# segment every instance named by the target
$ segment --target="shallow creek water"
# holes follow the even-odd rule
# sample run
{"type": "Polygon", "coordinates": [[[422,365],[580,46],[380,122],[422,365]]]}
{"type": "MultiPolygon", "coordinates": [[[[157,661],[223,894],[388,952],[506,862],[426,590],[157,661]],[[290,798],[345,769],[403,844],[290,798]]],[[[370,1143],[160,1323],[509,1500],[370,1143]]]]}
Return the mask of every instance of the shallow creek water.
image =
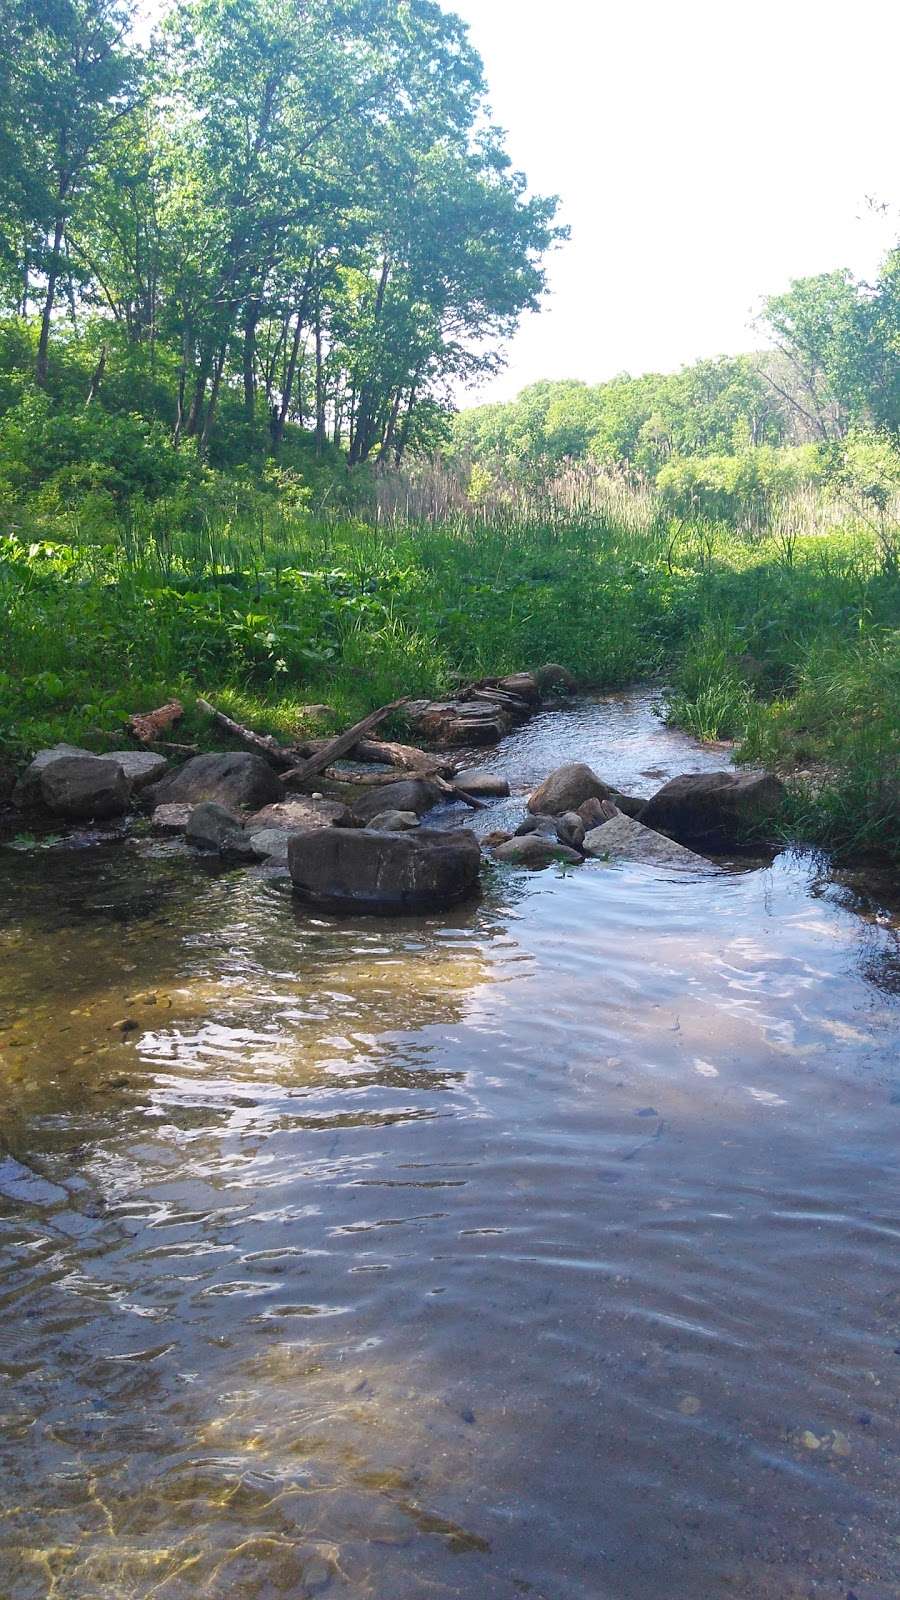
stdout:
{"type": "MultiPolygon", "coordinates": [[[[309,915],[277,876],[208,868],[173,845],[144,838],[92,848],[0,849],[0,1412],[0,1593],[4,1600],[192,1600],[530,1598],[534,1600],[895,1599],[900,1595],[900,1305],[897,1165],[900,1094],[897,923],[878,895],[847,887],[802,853],[733,864],[715,879],[634,864],[489,874],[482,903],[445,918],[347,922],[309,915]]],[[[725,763],[660,726],[640,693],[537,719],[491,758],[525,790],[562,759],[584,757],[620,787],[648,793],[671,772],[725,763]]],[[[481,828],[520,812],[521,800],[480,815],[481,828]]]]}

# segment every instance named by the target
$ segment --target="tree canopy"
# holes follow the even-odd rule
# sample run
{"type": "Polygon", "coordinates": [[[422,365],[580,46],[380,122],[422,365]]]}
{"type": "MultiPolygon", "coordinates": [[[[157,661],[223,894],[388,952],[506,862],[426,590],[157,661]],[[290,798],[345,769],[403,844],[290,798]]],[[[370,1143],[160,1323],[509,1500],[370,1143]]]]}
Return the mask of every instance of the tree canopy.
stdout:
{"type": "Polygon", "coordinates": [[[102,397],[108,358],[144,367],[165,390],[163,406],[176,443],[191,438],[206,452],[225,396],[240,395],[246,425],[277,449],[290,420],[310,424],[320,448],[328,439],[346,446],[351,461],[399,460],[454,384],[490,370],[523,311],[537,307],[545,287],[543,258],[560,237],[555,200],[530,194],[489,117],[482,67],[462,21],[431,0],[175,0],[149,49],[138,48],[124,0],[5,0],[7,43],[0,82],[1,201],[0,289],[7,311],[39,323],[33,378],[40,389],[52,384],[55,337],[62,324],[93,319],[99,355],[88,398],[102,397]]]}

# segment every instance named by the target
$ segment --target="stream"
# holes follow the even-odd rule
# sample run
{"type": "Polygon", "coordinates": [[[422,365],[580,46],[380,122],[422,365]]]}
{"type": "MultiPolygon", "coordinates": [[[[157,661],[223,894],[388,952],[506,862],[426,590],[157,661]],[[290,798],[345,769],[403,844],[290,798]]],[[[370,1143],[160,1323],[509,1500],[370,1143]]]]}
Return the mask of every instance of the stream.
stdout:
{"type": "MultiPolygon", "coordinates": [[[[899,923],[896,887],[829,868],[804,851],[729,862],[718,876],[600,861],[533,874],[489,867],[482,902],[439,918],[339,921],[304,910],[272,869],[224,870],[172,843],[137,834],[123,841],[0,848],[0,1597],[13,1600],[579,1600],[897,1600],[900,1596],[899,923]]],[[[647,796],[673,773],[723,767],[728,759],[663,726],[643,690],[539,716],[483,758],[520,792],[477,815],[480,831],[520,819],[524,793],[564,760],[585,759],[614,786],[647,796]]],[[[428,820],[459,825],[455,807],[428,820]]]]}

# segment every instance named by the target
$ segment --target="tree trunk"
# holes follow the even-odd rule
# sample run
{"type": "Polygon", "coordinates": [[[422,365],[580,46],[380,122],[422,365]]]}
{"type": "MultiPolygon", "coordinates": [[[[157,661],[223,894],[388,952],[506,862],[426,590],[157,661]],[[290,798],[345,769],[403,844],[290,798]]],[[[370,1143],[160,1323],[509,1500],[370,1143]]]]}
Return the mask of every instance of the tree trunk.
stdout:
{"type": "Polygon", "coordinates": [[[54,232],[54,240],[43,311],[35,371],[35,381],[39,387],[46,387],[48,372],[48,357],[49,335],[60,262],[60,252],[65,218],[61,214],[56,217],[54,232]]]}
{"type": "Polygon", "coordinates": [[[273,443],[277,447],[282,441],[291,398],[303,325],[303,304],[298,311],[290,353],[286,371],[280,406],[277,413],[273,434],[273,443]]]}
{"type": "Polygon", "coordinates": [[[402,397],[402,391],[399,387],[395,394],[389,418],[380,450],[378,463],[380,470],[385,470],[390,453],[393,448],[402,397]]]}
{"type": "MultiPolygon", "coordinates": [[[[354,465],[367,459],[375,439],[373,412],[375,408],[375,379],[371,377],[364,381],[360,389],[356,424],[349,454],[349,464],[354,465]]],[[[389,258],[384,256],[376,297],[374,312],[374,329],[378,328],[382,316],[390,269],[389,258]]]]}
{"type": "Polygon", "coordinates": [[[215,364],[211,391],[199,445],[199,452],[201,456],[205,457],[208,448],[227,351],[227,336],[221,346],[215,364]]]}
{"type": "Polygon", "coordinates": [[[201,356],[189,413],[184,431],[187,437],[194,437],[199,430],[201,413],[207,385],[213,363],[212,350],[206,349],[201,356]]]}
{"type": "Polygon", "coordinates": [[[419,379],[417,375],[411,388],[402,426],[398,438],[395,454],[395,466],[399,468],[408,442],[419,379]]]}
{"type": "Polygon", "coordinates": [[[176,418],[173,439],[174,444],[177,449],[183,431],[185,419],[184,411],[186,382],[188,365],[192,340],[190,329],[186,323],[182,337],[182,354],[179,373],[176,409],[176,418]]]}
{"type": "Polygon", "coordinates": [[[315,450],[317,455],[323,454],[325,440],[325,395],[322,348],[322,330],[319,298],[317,293],[316,300],[315,323],[315,351],[316,373],[315,385],[316,397],[315,450]]]}
{"type": "Polygon", "coordinates": [[[244,404],[245,414],[248,421],[252,422],[255,414],[256,386],[255,361],[256,331],[259,315],[258,305],[254,303],[245,314],[242,359],[244,404]]]}
{"type": "Polygon", "coordinates": [[[107,351],[105,344],[101,348],[98,360],[91,377],[85,404],[86,409],[91,406],[99,391],[105,370],[107,351]]]}

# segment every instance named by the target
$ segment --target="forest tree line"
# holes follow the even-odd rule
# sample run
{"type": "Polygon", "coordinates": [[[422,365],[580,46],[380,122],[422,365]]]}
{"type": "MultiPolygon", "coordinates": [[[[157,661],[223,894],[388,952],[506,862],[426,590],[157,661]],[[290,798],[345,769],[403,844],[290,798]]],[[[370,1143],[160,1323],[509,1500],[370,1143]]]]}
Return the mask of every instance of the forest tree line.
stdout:
{"type": "Polygon", "coordinates": [[[699,361],[672,374],[622,375],[595,385],[574,381],[544,381],[530,385],[512,402],[471,407],[454,419],[452,453],[458,465],[474,467],[476,485],[497,476],[540,483],[567,463],[585,463],[655,482],[679,510],[694,508],[727,514],[753,500],[847,472],[873,480],[873,488],[900,477],[900,247],[890,253],[873,285],[840,270],[794,281],[786,291],[766,298],[760,321],[765,348],[757,353],[699,361]]]}

